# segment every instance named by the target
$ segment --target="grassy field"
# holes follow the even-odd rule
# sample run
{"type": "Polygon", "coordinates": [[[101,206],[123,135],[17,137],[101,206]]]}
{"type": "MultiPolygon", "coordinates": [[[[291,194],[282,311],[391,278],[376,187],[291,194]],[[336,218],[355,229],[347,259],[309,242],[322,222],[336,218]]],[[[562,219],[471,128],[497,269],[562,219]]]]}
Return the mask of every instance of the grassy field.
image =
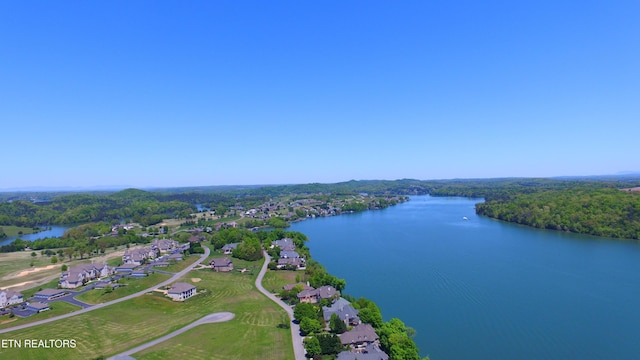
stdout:
{"type": "MultiPolygon", "coordinates": [[[[220,311],[229,311],[236,314],[236,318],[227,323],[201,325],[173,339],[134,355],[138,359],[156,359],[181,358],[188,354],[190,359],[293,359],[290,330],[279,326],[288,321],[284,311],[255,289],[254,283],[257,272],[246,272],[216,273],[207,269],[190,272],[182,281],[192,282],[197,288],[198,294],[184,302],[174,302],[160,294],[150,294],[50,324],[3,334],[3,338],[14,339],[76,339],[76,349],[0,349],[0,359],[91,359],[102,355],[109,356],[147,342],[183,327],[207,314],[220,311]]],[[[241,263],[243,267],[258,268],[262,261],[241,263]]]]}
{"type": "Polygon", "coordinates": [[[2,225],[0,228],[2,228],[4,232],[8,237],[31,234],[39,231],[29,227],[22,227],[6,225],[2,225]]]}
{"type": "Polygon", "coordinates": [[[120,259],[125,248],[121,246],[118,250],[108,249],[105,255],[88,259],[79,260],[79,259],[60,261],[56,264],[51,264],[51,257],[42,256],[38,250],[35,257],[31,256],[32,251],[23,251],[8,253],[0,253],[0,288],[10,287],[14,290],[21,291],[46,283],[59,276],[63,263],[70,267],[93,262],[112,261],[109,259],[120,259]],[[32,261],[34,266],[31,266],[32,261]],[[19,284],[19,286],[13,286],[19,284]]]}
{"type": "Polygon", "coordinates": [[[194,255],[187,256],[183,261],[179,261],[166,267],[160,267],[156,269],[160,270],[175,273],[176,273],[184,269],[195,262],[200,258],[201,254],[192,254],[194,255]]]}
{"type": "Polygon", "coordinates": [[[89,304],[97,304],[117,299],[140,291],[160,283],[170,278],[172,275],[165,274],[153,273],[146,277],[142,278],[129,278],[120,280],[127,286],[122,286],[115,289],[109,293],[105,293],[105,289],[97,289],[91,290],[77,296],[76,299],[89,304]]]}
{"type": "Polygon", "coordinates": [[[263,279],[262,283],[265,289],[274,293],[278,293],[282,289],[284,285],[296,283],[296,276],[304,276],[303,271],[297,272],[295,271],[277,270],[276,271],[268,270],[263,279]]]}

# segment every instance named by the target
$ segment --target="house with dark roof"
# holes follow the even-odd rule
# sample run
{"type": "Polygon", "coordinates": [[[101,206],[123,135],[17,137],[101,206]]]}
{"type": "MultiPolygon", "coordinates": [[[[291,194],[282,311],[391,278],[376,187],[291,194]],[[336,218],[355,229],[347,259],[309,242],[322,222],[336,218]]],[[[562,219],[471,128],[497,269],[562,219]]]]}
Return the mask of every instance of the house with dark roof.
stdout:
{"type": "Polygon", "coordinates": [[[219,272],[228,272],[233,270],[234,268],[233,263],[231,259],[227,257],[223,257],[225,258],[216,258],[212,260],[211,259],[210,265],[214,271],[219,272]]]}
{"type": "Polygon", "coordinates": [[[298,299],[300,302],[311,303],[317,303],[324,299],[331,299],[336,298],[340,296],[340,292],[334,288],[330,286],[323,286],[318,289],[308,290],[304,290],[298,293],[298,299]]]}
{"type": "Polygon", "coordinates": [[[349,351],[345,351],[338,353],[336,360],[388,360],[389,356],[383,351],[379,348],[377,344],[373,343],[368,345],[364,348],[353,352],[349,351]]]}
{"type": "Polygon", "coordinates": [[[277,268],[280,269],[286,268],[287,269],[303,270],[306,269],[306,263],[304,259],[300,258],[280,258],[277,262],[277,268]]]}
{"type": "Polygon", "coordinates": [[[363,348],[371,344],[379,342],[379,338],[373,327],[369,324],[364,323],[356,326],[351,330],[344,333],[339,336],[342,344],[351,346],[353,348],[363,348]]]}
{"type": "Polygon", "coordinates": [[[179,282],[174,284],[173,284],[171,288],[167,291],[167,296],[171,298],[175,301],[183,301],[195,295],[196,293],[196,287],[191,284],[183,282],[179,282]]]}
{"type": "Polygon", "coordinates": [[[341,297],[329,306],[323,306],[323,318],[328,325],[332,315],[336,314],[340,320],[342,320],[347,325],[356,325],[360,324],[360,320],[358,316],[359,311],[352,306],[350,302],[345,299],[341,297]]]}
{"type": "Polygon", "coordinates": [[[283,259],[290,258],[300,258],[300,256],[296,251],[290,250],[281,250],[280,253],[280,258],[285,258],[283,259]]]}

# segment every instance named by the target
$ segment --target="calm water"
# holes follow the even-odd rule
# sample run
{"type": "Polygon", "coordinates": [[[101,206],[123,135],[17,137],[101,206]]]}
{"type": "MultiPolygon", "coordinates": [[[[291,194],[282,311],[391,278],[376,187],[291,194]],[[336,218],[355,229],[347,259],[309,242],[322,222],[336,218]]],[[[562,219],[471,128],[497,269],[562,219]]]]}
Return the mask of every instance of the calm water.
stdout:
{"type": "Polygon", "coordinates": [[[475,215],[474,204],[481,200],[419,196],[407,203],[383,210],[306,221],[294,224],[291,229],[309,235],[311,252],[332,274],[347,279],[347,293],[372,299],[381,307],[385,320],[398,317],[417,330],[416,341],[423,355],[430,355],[432,359],[639,359],[640,355],[640,249],[637,242],[608,240],[529,228],[495,221],[475,215]]]}
{"type": "Polygon", "coordinates": [[[45,238],[58,237],[62,236],[67,229],[73,227],[73,225],[66,226],[62,225],[52,225],[50,230],[47,230],[32,234],[23,235],[10,237],[0,241],[0,245],[9,244],[19,237],[23,240],[28,240],[32,241],[45,238]]]}

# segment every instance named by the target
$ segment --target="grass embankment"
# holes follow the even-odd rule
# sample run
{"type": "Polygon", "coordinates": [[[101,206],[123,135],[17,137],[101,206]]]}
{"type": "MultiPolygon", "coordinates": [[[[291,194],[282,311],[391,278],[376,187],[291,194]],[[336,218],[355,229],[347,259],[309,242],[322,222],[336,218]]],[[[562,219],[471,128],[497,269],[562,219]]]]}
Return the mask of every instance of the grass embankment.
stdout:
{"type": "Polygon", "coordinates": [[[36,229],[29,227],[23,227],[8,225],[2,225],[0,227],[6,235],[8,237],[23,235],[26,235],[36,233],[41,231],[44,229],[36,228],[36,229]]]}
{"type": "MultiPolygon", "coordinates": [[[[149,294],[104,308],[49,324],[3,334],[3,338],[20,339],[76,339],[76,349],[0,349],[0,358],[17,359],[91,359],[102,355],[111,356],[179,329],[212,312],[229,311],[235,313],[237,317],[226,323],[201,325],[168,341],[134,355],[138,359],[156,359],[181,358],[188,354],[190,359],[293,359],[290,329],[279,327],[287,318],[284,311],[255,289],[254,282],[258,271],[241,273],[237,271],[229,273],[216,273],[208,269],[189,272],[181,281],[191,282],[198,288],[198,294],[184,302],[174,302],[160,294],[149,294]]],[[[239,262],[242,267],[259,268],[263,262],[239,262]]]]}
{"type": "Polygon", "coordinates": [[[285,285],[290,284],[297,283],[296,279],[297,275],[303,276],[305,272],[301,271],[299,272],[293,271],[275,270],[277,271],[268,270],[265,275],[262,282],[263,287],[267,290],[273,293],[278,293],[285,285]]]}

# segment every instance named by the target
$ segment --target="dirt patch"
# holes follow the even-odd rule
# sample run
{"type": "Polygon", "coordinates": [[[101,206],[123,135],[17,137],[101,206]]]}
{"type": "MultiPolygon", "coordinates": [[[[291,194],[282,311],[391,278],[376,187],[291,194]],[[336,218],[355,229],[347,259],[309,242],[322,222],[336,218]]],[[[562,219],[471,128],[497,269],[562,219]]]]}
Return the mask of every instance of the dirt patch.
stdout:
{"type": "Polygon", "coordinates": [[[194,283],[200,282],[202,280],[199,278],[191,278],[191,281],[194,283]]]}
{"type": "Polygon", "coordinates": [[[34,283],[34,281],[25,281],[27,282],[23,282],[6,286],[4,287],[7,288],[18,287],[22,287],[22,286],[34,283]]]}
{"type": "Polygon", "coordinates": [[[47,265],[49,266],[35,268],[27,270],[24,270],[14,275],[11,275],[6,278],[17,278],[25,276],[31,274],[52,269],[60,265],[47,265]]]}

